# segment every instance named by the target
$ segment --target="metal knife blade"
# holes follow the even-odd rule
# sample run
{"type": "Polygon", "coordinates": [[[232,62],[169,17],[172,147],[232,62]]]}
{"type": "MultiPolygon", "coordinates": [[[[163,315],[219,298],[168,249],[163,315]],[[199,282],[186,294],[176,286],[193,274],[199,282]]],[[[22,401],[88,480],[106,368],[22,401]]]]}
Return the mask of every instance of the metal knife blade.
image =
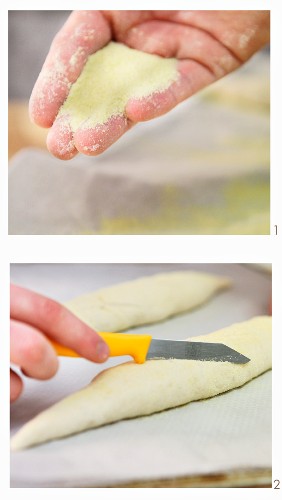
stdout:
{"type": "Polygon", "coordinates": [[[194,341],[166,340],[152,339],[149,348],[146,359],[185,359],[207,361],[214,361],[221,362],[225,361],[233,363],[244,364],[250,361],[250,359],[233,349],[223,344],[219,343],[196,342],[194,341]]]}
{"type": "MultiPolygon", "coordinates": [[[[108,345],[110,349],[110,356],[119,356],[128,355],[132,356],[136,363],[143,363],[148,359],[174,359],[212,361],[224,361],[243,364],[249,362],[250,359],[233,349],[221,343],[214,343],[174,340],[166,340],[152,339],[152,336],[147,334],[130,334],[106,332],[99,332],[100,335],[108,345]]],[[[72,357],[80,357],[80,355],[71,349],[61,345],[54,341],[51,341],[54,348],[58,355],[72,357]]]]}

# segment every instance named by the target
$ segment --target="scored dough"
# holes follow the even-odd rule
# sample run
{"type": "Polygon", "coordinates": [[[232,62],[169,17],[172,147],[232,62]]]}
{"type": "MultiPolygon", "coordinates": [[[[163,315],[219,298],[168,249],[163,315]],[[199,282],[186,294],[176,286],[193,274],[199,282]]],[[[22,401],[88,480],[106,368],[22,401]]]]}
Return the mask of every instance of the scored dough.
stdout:
{"type": "Polygon", "coordinates": [[[90,293],[78,297],[65,303],[65,306],[91,327],[99,331],[117,332],[135,326],[157,322],[177,314],[182,313],[198,306],[209,299],[215,293],[230,286],[231,282],[227,278],[211,274],[189,271],[183,271],[158,274],[126,282],[90,293]]]}
{"type": "Polygon", "coordinates": [[[199,336],[189,340],[208,342],[221,342],[250,358],[249,362],[243,365],[226,362],[183,360],[150,360],[141,365],[129,362],[105,370],[96,376],[89,386],[67,397],[40,414],[28,423],[13,437],[11,445],[13,450],[17,450],[124,419],[147,415],[194,401],[210,397],[240,386],[272,367],[271,317],[264,316],[254,318],[246,322],[235,324],[205,336],[199,336]]]}

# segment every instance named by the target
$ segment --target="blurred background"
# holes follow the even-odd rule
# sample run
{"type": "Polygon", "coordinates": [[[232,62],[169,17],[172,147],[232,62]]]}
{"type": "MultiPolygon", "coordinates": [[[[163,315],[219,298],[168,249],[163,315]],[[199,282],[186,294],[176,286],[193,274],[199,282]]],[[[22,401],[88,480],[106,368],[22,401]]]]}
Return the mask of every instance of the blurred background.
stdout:
{"type": "Polygon", "coordinates": [[[69,162],[54,159],[47,151],[45,143],[47,131],[30,123],[28,116],[28,99],[54,36],[68,17],[70,11],[10,11],[9,22],[9,234],[270,234],[269,139],[269,48],[262,50],[241,68],[180,105],[168,114],[155,120],[137,125],[101,156],[92,158],[79,155],[69,162]]]}
{"type": "Polygon", "coordinates": [[[47,131],[31,124],[28,115],[28,111],[27,104],[35,82],[38,76],[52,41],[57,32],[63,25],[71,11],[9,11],[9,68],[8,72],[9,78],[9,157],[13,156],[16,152],[26,146],[35,145],[45,149],[45,140],[47,131]]]}

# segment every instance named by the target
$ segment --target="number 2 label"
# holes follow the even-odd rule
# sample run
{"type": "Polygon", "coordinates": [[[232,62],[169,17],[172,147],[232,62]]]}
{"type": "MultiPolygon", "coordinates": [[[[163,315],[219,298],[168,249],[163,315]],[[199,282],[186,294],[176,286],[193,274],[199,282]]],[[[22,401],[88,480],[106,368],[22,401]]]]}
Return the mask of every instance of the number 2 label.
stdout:
{"type": "Polygon", "coordinates": [[[280,489],[280,480],[276,479],[275,481],[274,479],[274,486],[275,484],[274,489],[280,489]]]}

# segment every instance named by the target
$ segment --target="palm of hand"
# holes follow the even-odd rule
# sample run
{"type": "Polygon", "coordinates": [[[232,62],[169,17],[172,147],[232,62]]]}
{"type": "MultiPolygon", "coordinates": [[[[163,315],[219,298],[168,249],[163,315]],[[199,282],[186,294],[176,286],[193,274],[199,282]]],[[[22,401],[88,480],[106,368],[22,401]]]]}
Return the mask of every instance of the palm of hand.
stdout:
{"type": "Polygon", "coordinates": [[[48,147],[53,154],[63,159],[70,159],[78,152],[95,151],[90,154],[98,154],[105,150],[136,122],[152,119],[170,110],[177,104],[209,84],[235,69],[268,41],[268,21],[263,11],[190,11],[79,11],[73,13],[55,39],[34,89],[30,101],[30,114],[34,122],[45,127],[52,127],[48,136],[48,147]],[[67,97],[71,84],[76,81],[90,55],[106,45],[111,40],[123,43],[133,48],[164,57],[174,57],[178,59],[179,80],[171,85],[166,91],[143,100],[129,102],[125,110],[126,121],[115,117],[102,127],[87,130],[79,129],[74,133],[67,121],[56,117],[61,106],[67,97]],[[69,64],[75,54],[76,66],[69,64]],[[100,144],[97,152],[92,146],[96,144],[100,144]]]}

